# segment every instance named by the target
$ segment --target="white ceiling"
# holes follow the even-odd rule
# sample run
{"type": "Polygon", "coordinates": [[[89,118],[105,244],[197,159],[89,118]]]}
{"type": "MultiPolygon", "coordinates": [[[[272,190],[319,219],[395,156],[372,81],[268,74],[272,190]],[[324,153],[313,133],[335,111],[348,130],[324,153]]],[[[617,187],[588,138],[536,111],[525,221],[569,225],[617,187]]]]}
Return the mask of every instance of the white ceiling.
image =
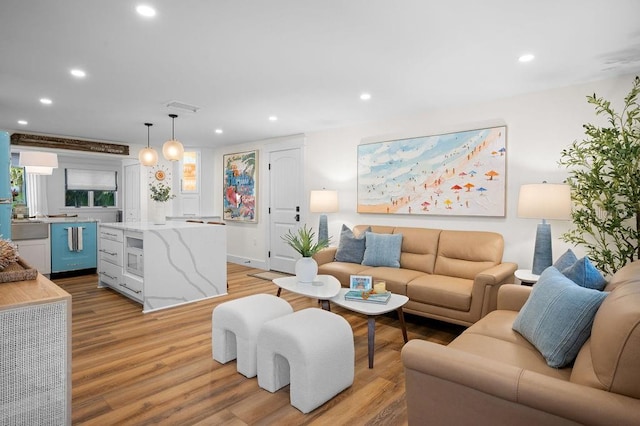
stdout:
{"type": "Polygon", "coordinates": [[[187,147],[225,145],[351,125],[457,105],[479,102],[640,71],[640,1],[636,0],[314,0],[140,0],[157,8],[156,18],[145,19],[135,13],[136,1],[112,0],[2,0],[0,7],[0,128],[28,133],[38,133],[128,143],[147,143],[144,122],[152,122],[151,143],[158,146],[172,134],[169,113],[176,113],[175,134],[187,147]],[[172,99],[202,107],[196,114],[172,110],[165,106],[172,99]],[[68,73],[76,66],[87,71],[87,77],[79,81],[68,73]],[[537,59],[525,65],[516,59],[527,51],[535,54],[537,59]],[[366,102],[359,99],[361,92],[370,92],[373,98],[366,102]],[[40,97],[51,97],[53,105],[40,105],[40,97]],[[269,115],[278,115],[278,122],[269,122],[269,115]],[[28,126],[17,125],[19,119],[28,120],[28,126]],[[222,135],[213,134],[216,127],[225,130],[222,135]]]}

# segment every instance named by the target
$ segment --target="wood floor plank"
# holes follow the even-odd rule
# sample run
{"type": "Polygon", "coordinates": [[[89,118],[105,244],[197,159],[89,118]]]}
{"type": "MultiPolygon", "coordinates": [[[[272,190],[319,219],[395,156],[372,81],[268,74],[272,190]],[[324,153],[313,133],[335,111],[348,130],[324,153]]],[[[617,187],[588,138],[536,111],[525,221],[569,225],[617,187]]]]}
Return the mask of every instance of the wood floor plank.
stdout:
{"type": "MultiPolygon", "coordinates": [[[[109,289],[97,287],[97,274],[53,280],[72,295],[72,416],[74,425],[137,425],[156,424],[179,425],[341,425],[346,424],[405,425],[407,421],[404,388],[404,374],[399,354],[404,343],[396,313],[376,317],[374,369],[368,369],[367,317],[333,305],[332,312],[344,317],[353,328],[356,359],[354,384],[321,407],[305,415],[290,405],[288,385],[274,394],[259,388],[256,378],[248,379],[236,372],[235,360],[223,365],[213,360],[211,352],[211,315],[214,307],[226,301],[259,293],[275,294],[277,289],[272,282],[247,275],[261,270],[228,263],[228,294],[214,298],[143,315],[142,306],[109,289]]],[[[462,331],[461,327],[406,314],[408,337],[447,344],[462,331]]],[[[284,291],[282,297],[296,310],[319,307],[316,300],[284,291]]]]}

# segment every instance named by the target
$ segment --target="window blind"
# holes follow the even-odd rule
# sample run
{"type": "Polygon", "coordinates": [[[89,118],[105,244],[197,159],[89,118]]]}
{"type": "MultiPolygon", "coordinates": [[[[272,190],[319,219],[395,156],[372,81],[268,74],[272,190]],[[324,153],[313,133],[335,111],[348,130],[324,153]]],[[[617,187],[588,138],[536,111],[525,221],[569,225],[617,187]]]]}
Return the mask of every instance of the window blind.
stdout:
{"type": "Polygon", "coordinates": [[[67,190],[82,190],[105,191],[113,191],[117,190],[117,172],[115,171],[92,170],[70,169],[65,169],[66,187],[67,190]]]}

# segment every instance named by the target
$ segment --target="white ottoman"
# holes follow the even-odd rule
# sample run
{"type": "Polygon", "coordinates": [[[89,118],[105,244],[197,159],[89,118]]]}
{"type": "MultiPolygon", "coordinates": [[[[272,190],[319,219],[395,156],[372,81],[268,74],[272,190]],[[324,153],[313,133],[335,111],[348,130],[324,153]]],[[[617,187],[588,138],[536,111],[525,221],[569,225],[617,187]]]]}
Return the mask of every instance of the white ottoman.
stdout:
{"type": "Polygon", "coordinates": [[[223,303],[214,308],[212,315],[212,351],[213,359],[223,364],[237,358],[237,371],[249,378],[255,377],[257,372],[256,359],[256,344],[259,331],[265,322],[281,316],[290,314],[294,311],[288,302],[278,297],[267,294],[257,294],[223,303]]]}
{"type": "Polygon", "coordinates": [[[258,337],[258,384],[263,389],[274,392],[290,383],[290,399],[292,406],[307,414],[353,384],[355,358],[353,332],[348,322],[339,315],[317,308],[309,308],[269,321],[263,325],[258,337]]]}

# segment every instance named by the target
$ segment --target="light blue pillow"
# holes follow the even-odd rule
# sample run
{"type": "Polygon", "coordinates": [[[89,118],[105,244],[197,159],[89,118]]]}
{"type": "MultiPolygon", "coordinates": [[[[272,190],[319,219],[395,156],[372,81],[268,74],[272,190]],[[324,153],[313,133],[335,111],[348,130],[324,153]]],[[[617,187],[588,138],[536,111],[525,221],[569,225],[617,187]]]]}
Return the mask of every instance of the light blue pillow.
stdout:
{"type": "Polygon", "coordinates": [[[588,257],[585,256],[567,268],[561,270],[563,275],[564,275],[575,283],[582,287],[593,289],[601,291],[606,285],[606,280],[602,275],[590,261],[588,257]]]}
{"type": "Polygon", "coordinates": [[[569,249],[564,253],[557,259],[553,265],[557,270],[561,271],[573,265],[578,260],[577,257],[571,249],[569,249]]]}
{"type": "Polygon", "coordinates": [[[350,228],[343,224],[341,232],[339,245],[335,255],[335,261],[361,264],[363,260],[365,249],[365,238],[366,232],[371,231],[370,226],[358,237],[356,237],[350,228]]]}
{"type": "Polygon", "coordinates": [[[366,246],[362,265],[371,266],[384,266],[398,268],[400,267],[400,257],[402,241],[402,234],[379,234],[371,232],[366,232],[365,235],[366,246]]]}
{"type": "Polygon", "coordinates": [[[520,311],[514,322],[512,328],[521,334],[541,352],[550,367],[561,368],[573,362],[578,352],[590,335],[594,317],[600,305],[608,293],[582,287],[577,285],[552,266],[543,271],[539,279],[532,289],[531,295],[520,311]]]}

